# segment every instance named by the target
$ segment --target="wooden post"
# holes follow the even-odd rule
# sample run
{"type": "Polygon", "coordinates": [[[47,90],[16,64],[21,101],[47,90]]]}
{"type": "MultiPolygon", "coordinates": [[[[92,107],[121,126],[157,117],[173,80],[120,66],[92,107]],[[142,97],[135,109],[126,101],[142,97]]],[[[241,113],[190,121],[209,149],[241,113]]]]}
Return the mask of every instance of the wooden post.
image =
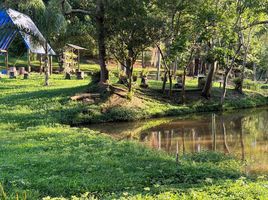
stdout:
{"type": "Polygon", "coordinates": [[[42,64],[42,54],[40,54],[40,61],[39,59],[40,63],[40,73],[41,75],[43,71],[42,64]]]}
{"type": "Polygon", "coordinates": [[[78,63],[77,62],[78,66],[78,72],[80,72],[80,50],[78,48],[78,57],[77,61],[78,63]]]}
{"type": "Polygon", "coordinates": [[[53,74],[53,59],[51,55],[49,57],[49,62],[50,74],[53,74]]]}
{"type": "Polygon", "coordinates": [[[45,68],[45,86],[48,86],[49,84],[49,74],[50,76],[49,71],[49,67],[48,63],[49,61],[48,48],[48,44],[45,40],[45,64],[44,62],[45,68]]]}
{"type": "Polygon", "coordinates": [[[8,59],[8,49],[6,52],[5,62],[7,73],[9,69],[9,67],[8,62],[9,64],[8,59]]]}
{"type": "Polygon", "coordinates": [[[31,53],[30,49],[28,49],[28,73],[32,72],[31,71],[31,61],[30,57],[31,53]]]}

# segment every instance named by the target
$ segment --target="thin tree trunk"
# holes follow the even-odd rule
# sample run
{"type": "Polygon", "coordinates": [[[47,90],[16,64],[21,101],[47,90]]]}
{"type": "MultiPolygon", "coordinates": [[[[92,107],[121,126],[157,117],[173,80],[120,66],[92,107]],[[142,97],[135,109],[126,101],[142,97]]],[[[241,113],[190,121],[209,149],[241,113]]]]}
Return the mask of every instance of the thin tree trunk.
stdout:
{"type": "Polygon", "coordinates": [[[170,70],[167,64],[166,60],[160,47],[160,46],[157,45],[158,50],[162,58],[165,68],[164,79],[163,78],[162,92],[165,93],[165,91],[167,79],[168,71],[170,74],[170,70]]]}
{"type": "MultiPolygon", "coordinates": [[[[232,59],[232,61],[230,65],[231,66],[227,68],[225,74],[223,86],[223,88],[221,100],[221,105],[223,106],[226,96],[227,90],[228,79],[231,73],[231,72],[233,69],[235,62],[235,61],[237,57],[240,52],[241,48],[242,45],[240,43],[237,50],[236,49],[236,53],[235,55],[232,59]]],[[[228,64],[228,61],[227,62],[228,64]]]]}
{"type": "Polygon", "coordinates": [[[243,93],[243,85],[245,77],[245,70],[247,62],[247,57],[248,51],[246,47],[245,49],[245,54],[243,60],[243,66],[242,64],[243,68],[242,66],[241,81],[241,88],[240,86],[239,91],[242,95],[243,93]]]}
{"type": "Polygon", "coordinates": [[[145,63],[145,55],[144,57],[145,52],[143,50],[142,53],[142,61],[141,65],[142,63],[142,68],[146,68],[145,63]]]}
{"type": "Polygon", "coordinates": [[[172,75],[170,70],[168,71],[169,83],[169,95],[171,98],[172,94],[172,75]]]}
{"type": "Polygon", "coordinates": [[[162,91],[164,95],[166,87],[167,77],[167,73],[169,72],[165,71],[163,79],[162,91]]]}
{"type": "Polygon", "coordinates": [[[225,73],[223,85],[223,90],[221,100],[221,105],[223,105],[226,97],[227,89],[228,78],[231,70],[230,70],[226,73],[225,73]]]}
{"type": "Polygon", "coordinates": [[[106,36],[104,23],[105,9],[103,0],[98,0],[97,5],[97,15],[96,19],[98,30],[98,38],[99,56],[99,62],[101,70],[100,84],[105,84],[108,82],[109,78],[109,72],[106,65],[106,47],[105,40],[106,36]]]}
{"type": "Polygon", "coordinates": [[[182,104],[184,104],[186,99],[185,89],[186,77],[186,67],[184,67],[184,70],[182,84],[182,89],[181,100],[182,104]]]}
{"type": "Polygon", "coordinates": [[[198,76],[199,72],[200,60],[199,58],[195,58],[195,63],[194,76],[198,76]]]}

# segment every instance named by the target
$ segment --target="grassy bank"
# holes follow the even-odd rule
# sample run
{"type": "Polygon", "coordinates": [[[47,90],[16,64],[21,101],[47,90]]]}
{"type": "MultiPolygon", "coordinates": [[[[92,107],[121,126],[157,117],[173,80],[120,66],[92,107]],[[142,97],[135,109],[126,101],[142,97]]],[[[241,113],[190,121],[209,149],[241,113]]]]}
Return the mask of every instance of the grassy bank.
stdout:
{"type": "MultiPolygon", "coordinates": [[[[89,76],[84,80],[64,80],[64,75],[53,75],[51,78],[51,85],[48,87],[43,86],[44,82],[42,75],[32,74],[29,80],[24,80],[20,77],[14,80],[4,78],[0,80],[1,93],[0,94],[0,107],[2,114],[0,118],[2,122],[12,123],[19,126],[23,127],[61,123],[74,125],[116,121],[132,121],[149,118],[171,116],[181,116],[188,114],[202,112],[218,111],[222,109],[219,105],[221,91],[216,84],[213,90],[211,100],[204,99],[200,96],[200,92],[187,92],[187,101],[185,105],[181,105],[177,102],[180,94],[175,92],[170,99],[167,94],[162,94],[159,90],[160,82],[149,81],[149,89],[136,89],[132,102],[110,92],[103,92],[102,99],[99,103],[93,104],[89,104],[78,101],[71,101],[70,97],[78,93],[82,93],[88,91],[96,92],[96,86],[89,84],[91,80],[89,76]]],[[[250,90],[246,90],[244,95],[239,94],[233,90],[229,89],[226,101],[223,108],[225,110],[258,107],[268,105],[267,90],[260,90],[256,91],[250,90]]],[[[193,88],[197,84],[195,79],[188,81],[187,88],[193,88]]],[[[111,82],[116,82],[117,79],[113,77],[111,82]]]]}
{"type": "Polygon", "coordinates": [[[242,164],[231,157],[216,153],[202,153],[194,155],[185,155],[180,157],[180,161],[177,165],[174,157],[163,152],[150,150],[135,143],[122,141],[118,142],[106,136],[87,130],[70,128],[62,126],[54,127],[41,126],[25,129],[14,129],[1,124],[0,145],[1,156],[0,161],[0,180],[4,189],[4,194],[10,199],[15,199],[17,194],[21,199],[26,193],[27,199],[40,199],[48,196],[69,198],[74,195],[86,194],[101,199],[142,199],[146,198],[152,199],[195,199],[227,198],[231,196],[235,199],[253,199],[267,196],[267,181],[243,178],[242,164]]]}
{"type": "MultiPolygon", "coordinates": [[[[48,199],[59,197],[70,199],[72,195],[79,196],[84,195],[79,199],[93,199],[93,197],[101,199],[206,199],[227,199],[231,197],[235,199],[253,199],[267,196],[267,187],[268,183],[264,176],[259,180],[245,175],[242,170],[243,164],[233,158],[222,154],[205,152],[195,155],[180,155],[179,164],[175,163],[175,156],[158,151],[151,150],[134,142],[115,140],[109,137],[87,129],[73,128],[61,123],[77,122],[85,116],[98,116],[99,122],[104,119],[125,120],[125,116],[133,117],[127,112],[144,112],[142,108],[126,107],[129,111],[122,111],[120,107],[115,107],[113,111],[109,110],[103,111],[105,102],[95,105],[91,105],[70,101],[70,96],[87,90],[90,80],[63,80],[63,75],[53,75],[50,87],[43,87],[43,76],[37,75],[32,75],[29,80],[23,80],[19,78],[15,80],[5,79],[0,80],[0,178],[1,185],[0,190],[0,199],[24,199],[34,200],[44,198],[48,199]],[[109,118],[102,118],[109,112],[109,118]]],[[[146,94],[141,105],[145,105],[149,116],[160,116],[176,110],[181,107],[170,102],[165,103],[162,98],[150,96],[150,91],[136,91],[137,95],[146,94]]],[[[85,118],[88,123],[94,120],[85,118]]],[[[258,94],[249,92],[250,96],[258,94]]],[[[187,110],[186,105],[180,108],[187,110]]]]}
{"type": "MultiPolygon", "coordinates": [[[[222,90],[218,83],[214,83],[214,86],[212,90],[212,97],[208,100],[201,97],[201,91],[195,91],[197,84],[197,79],[188,78],[186,86],[187,87],[186,98],[186,103],[183,105],[179,103],[180,99],[180,92],[174,90],[172,97],[169,97],[168,90],[164,95],[161,91],[162,84],[161,81],[157,81],[149,80],[149,89],[141,89],[139,86],[139,79],[134,87],[135,92],[132,101],[120,98],[119,96],[112,93],[108,93],[103,94],[103,101],[96,105],[84,105],[82,112],[76,114],[71,122],[66,122],[74,125],[104,122],[123,121],[136,121],[136,120],[170,116],[182,116],[188,114],[204,112],[213,112],[249,108],[259,107],[268,105],[268,94],[267,89],[261,89],[262,85],[257,85],[256,88],[246,88],[243,95],[231,88],[228,88],[225,104],[221,108],[220,103],[222,90]]],[[[94,86],[89,86],[91,92],[101,92],[94,86]]],[[[116,83],[117,79],[116,77],[111,77],[111,83],[116,83]]],[[[123,86],[115,84],[115,87],[125,88],[123,86]]],[[[129,96],[126,92],[122,95],[129,96]]]]}

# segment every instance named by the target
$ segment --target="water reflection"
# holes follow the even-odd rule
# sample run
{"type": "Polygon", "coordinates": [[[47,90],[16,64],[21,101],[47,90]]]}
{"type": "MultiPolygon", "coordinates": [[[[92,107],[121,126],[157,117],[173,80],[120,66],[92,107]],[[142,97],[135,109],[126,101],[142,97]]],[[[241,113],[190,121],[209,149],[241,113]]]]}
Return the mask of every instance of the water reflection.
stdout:
{"type": "Polygon", "coordinates": [[[95,128],[104,132],[127,138],[133,138],[133,136],[138,136],[139,141],[152,148],[166,151],[175,155],[176,153],[183,154],[188,152],[213,151],[219,151],[228,154],[232,154],[244,161],[248,161],[247,171],[254,172],[268,172],[268,108],[263,109],[239,111],[235,111],[231,113],[223,114],[204,114],[199,116],[189,117],[182,119],[171,119],[150,128],[143,128],[150,122],[119,124],[112,124],[104,126],[110,131],[105,130],[102,128],[95,128]],[[122,126],[126,126],[125,130],[122,126]]]}

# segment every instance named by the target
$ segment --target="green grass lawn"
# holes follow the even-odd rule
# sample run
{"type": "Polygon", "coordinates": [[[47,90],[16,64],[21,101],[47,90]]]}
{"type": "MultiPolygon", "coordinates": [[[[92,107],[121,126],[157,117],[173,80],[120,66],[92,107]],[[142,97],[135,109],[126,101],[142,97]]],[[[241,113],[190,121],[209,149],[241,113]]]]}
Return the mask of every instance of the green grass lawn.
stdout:
{"type": "MultiPolygon", "coordinates": [[[[101,199],[231,199],[265,199],[268,195],[268,181],[263,177],[259,180],[252,177],[248,177],[241,171],[243,164],[231,157],[216,153],[209,153],[205,152],[195,155],[181,155],[179,165],[175,161],[175,156],[159,151],[151,150],[134,142],[124,141],[118,141],[102,134],[87,129],[77,128],[72,128],[68,125],[62,125],[76,122],[82,114],[101,120],[113,118],[117,120],[126,115],[130,118],[132,113],[116,109],[109,112],[105,119],[101,111],[101,105],[87,105],[69,100],[72,95],[86,90],[91,79],[81,80],[64,80],[63,75],[53,75],[50,81],[51,85],[47,87],[43,86],[44,82],[44,76],[37,74],[32,74],[29,80],[24,80],[20,77],[11,80],[6,78],[0,79],[0,180],[2,187],[0,187],[0,199],[16,199],[17,194],[19,199],[35,200],[44,198],[63,197],[71,199],[73,195],[86,199],[93,199],[93,197],[101,199]],[[243,175],[247,178],[239,178],[243,175]]],[[[191,108],[169,104],[162,108],[164,102],[148,100],[148,117],[170,111],[191,108]]],[[[133,112],[142,113],[134,110],[133,112]]]]}

